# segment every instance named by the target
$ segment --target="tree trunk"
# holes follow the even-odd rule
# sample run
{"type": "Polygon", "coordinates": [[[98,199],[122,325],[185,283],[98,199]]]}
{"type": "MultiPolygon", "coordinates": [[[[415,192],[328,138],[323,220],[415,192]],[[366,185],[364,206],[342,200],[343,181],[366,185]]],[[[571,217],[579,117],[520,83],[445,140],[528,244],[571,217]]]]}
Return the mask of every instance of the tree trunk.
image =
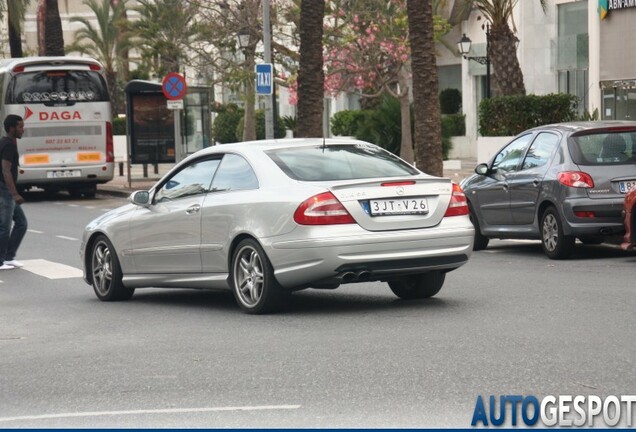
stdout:
{"type": "Polygon", "coordinates": [[[432,175],[443,176],[441,128],[441,117],[439,101],[439,90],[435,51],[432,5],[430,0],[407,0],[407,6],[411,51],[413,91],[415,120],[414,135],[415,159],[418,169],[432,175]]]}
{"type": "Polygon", "coordinates": [[[324,84],[323,57],[322,47],[323,27],[325,8],[325,0],[301,0],[300,23],[299,27],[300,45],[299,50],[300,54],[298,78],[297,134],[298,137],[323,137],[324,84]]]}
{"type": "Polygon", "coordinates": [[[502,26],[492,25],[490,31],[488,49],[488,54],[491,60],[495,85],[498,91],[497,95],[522,95],[526,93],[523,76],[516,53],[516,38],[510,29],[507,24],[502,26]]]}
{"type": "MultiPolygon", "coordinates": [[[[244,122],[243,129],[243,134],[242,141],[252,141],[256,139],[255,100],[256,96],[255,79],[253,72],[250,79],[246,80],[245,97],[244,122]]],[[[246,69],[249,71],[255,71],[255,46],[245,49],[246,61],[246,69]]]]}
{"type": "MultiPolygon", "coordinates": [[[[129,50],[127,49],[121,49],[121,45],[123,40],[125,36],[128,31],[128,25],[127,12],[125,6],[123,12],[121,19],[121,21],[118,25],[117,45],[118,54],[121,58],[120,62],[121,66],[121,78],[125,83],[129,81],[130,77],[129,50]]],[[[110,0],[113,10],[118,7],[122,0],[110,0]]]]}
{"type": "Polygon", "coordinates": [[[23,54],[21,42],[21,35],[20,26],[16,25],[17,19],[14,15],[16,12],[11,9],[12,2],[8,2],[8,9],[7,13],[8,17],[9,37],[10,53],[12,58],[19,58],[23,57],[23,54]]]}
{"type": "Polygon", "coordinates": [[[57,0],[40,0],[38,5],[37,18],[38,40],[38,52],[40,56],[65,56],[63,33],[57,0]]]}
{"type": "Polygon", "coordinates": [[[407,72],[403,67],[398,74],[398,79],[400,85],[398,99],[400,103],[401,121],[401,136],[400,157],[406,161],[412,164],[414,160],[413,141],[411,129],[411,118],[409,94],[409,88],[407,82],[407,72]]]}

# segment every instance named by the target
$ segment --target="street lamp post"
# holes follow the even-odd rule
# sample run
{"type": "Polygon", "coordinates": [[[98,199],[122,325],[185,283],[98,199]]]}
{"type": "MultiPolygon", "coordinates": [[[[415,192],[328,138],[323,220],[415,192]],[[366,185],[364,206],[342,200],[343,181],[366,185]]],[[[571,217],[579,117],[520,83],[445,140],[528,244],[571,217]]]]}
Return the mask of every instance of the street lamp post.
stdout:
{"type": "Polygon", "coordinates": [[[469,55],[472,42],[470,38],[464,33],[461,39],[457,42],[458,50],[464,59],[476,61],[478,63],[486,66],[486,98],[490,98],[491,94],[491,86],[489,49],[490,29],[490,25],[486,24],[486,56],[467,56],[469,55]]]}

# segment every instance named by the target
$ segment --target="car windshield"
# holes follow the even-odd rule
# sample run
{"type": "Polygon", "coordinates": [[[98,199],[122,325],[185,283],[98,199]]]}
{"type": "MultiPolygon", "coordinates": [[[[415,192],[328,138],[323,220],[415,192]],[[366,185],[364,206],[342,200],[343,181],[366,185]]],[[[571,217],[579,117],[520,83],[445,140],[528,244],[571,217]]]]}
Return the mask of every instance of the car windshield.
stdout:
{"type": "Polygon", "coordinates": [[[613,131],[605,131],[602,133],[597,133],[581,135],[576,135],[570,138],[568,146],[574,162],[580,165],[617,165],[636,162],[636,131],[619,132],[613,131]]]}
{"type": "Polygon", "coordinates": [[[268,150],[266,154],[291,178],[303,181],[325,181],[418,175],[419,171],[385,150],[372,144],[344,144],[310,147],[288,148],[268,150]]]}

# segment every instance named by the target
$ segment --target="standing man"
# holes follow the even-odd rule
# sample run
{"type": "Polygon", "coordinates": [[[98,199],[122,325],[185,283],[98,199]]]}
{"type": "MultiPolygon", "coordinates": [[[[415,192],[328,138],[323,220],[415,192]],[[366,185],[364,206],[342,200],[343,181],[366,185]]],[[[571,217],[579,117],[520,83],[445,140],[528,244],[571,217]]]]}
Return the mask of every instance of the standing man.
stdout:
{"type": "Polygon", "coordinates": [[[18,172],[19,158],[16,140],[21,138],[24,132],[24,120],[18,115],[8,115],[4,121],[4,129],[7,135],[0,138],[0,160],[1,164],[0,187],[0,270],[5,270],[23,267],[23,264],[15,259],[17,250],[27,230],[27,221],[21,205],[24,201],[23,197],[18,193],[16,185],[18,172]]]}

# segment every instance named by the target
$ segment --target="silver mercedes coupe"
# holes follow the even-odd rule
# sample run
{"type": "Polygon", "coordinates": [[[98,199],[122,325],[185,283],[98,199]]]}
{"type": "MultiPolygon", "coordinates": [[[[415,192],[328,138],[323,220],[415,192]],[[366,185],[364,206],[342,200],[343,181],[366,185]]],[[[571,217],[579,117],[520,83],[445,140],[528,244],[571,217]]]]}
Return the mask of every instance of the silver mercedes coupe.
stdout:
{"type": "Polygon", "coordinates": [[[429,176],[387,151],[370,143],[348,139],[289,139],[248,142],[213,146],[195,153],[178,164],[148,191],[137,191],[131,194],[129,204],[113,210],[90,222],[85,229],[80,250],[86,282],[91,285],[100,301],[130,300],[136,288],[152,287],[208,289],[230,289],[243,312],[254,314],[273,312],[285,307],[292,292],[308,288],[333,289],[343,284],[372,281],[385,281],[396,296],[405,299],[427,298],[439,293],[447,273],[465,264],[472,253],[474,233],[465,196],[460,187],[448,179],[429,176]]]}

